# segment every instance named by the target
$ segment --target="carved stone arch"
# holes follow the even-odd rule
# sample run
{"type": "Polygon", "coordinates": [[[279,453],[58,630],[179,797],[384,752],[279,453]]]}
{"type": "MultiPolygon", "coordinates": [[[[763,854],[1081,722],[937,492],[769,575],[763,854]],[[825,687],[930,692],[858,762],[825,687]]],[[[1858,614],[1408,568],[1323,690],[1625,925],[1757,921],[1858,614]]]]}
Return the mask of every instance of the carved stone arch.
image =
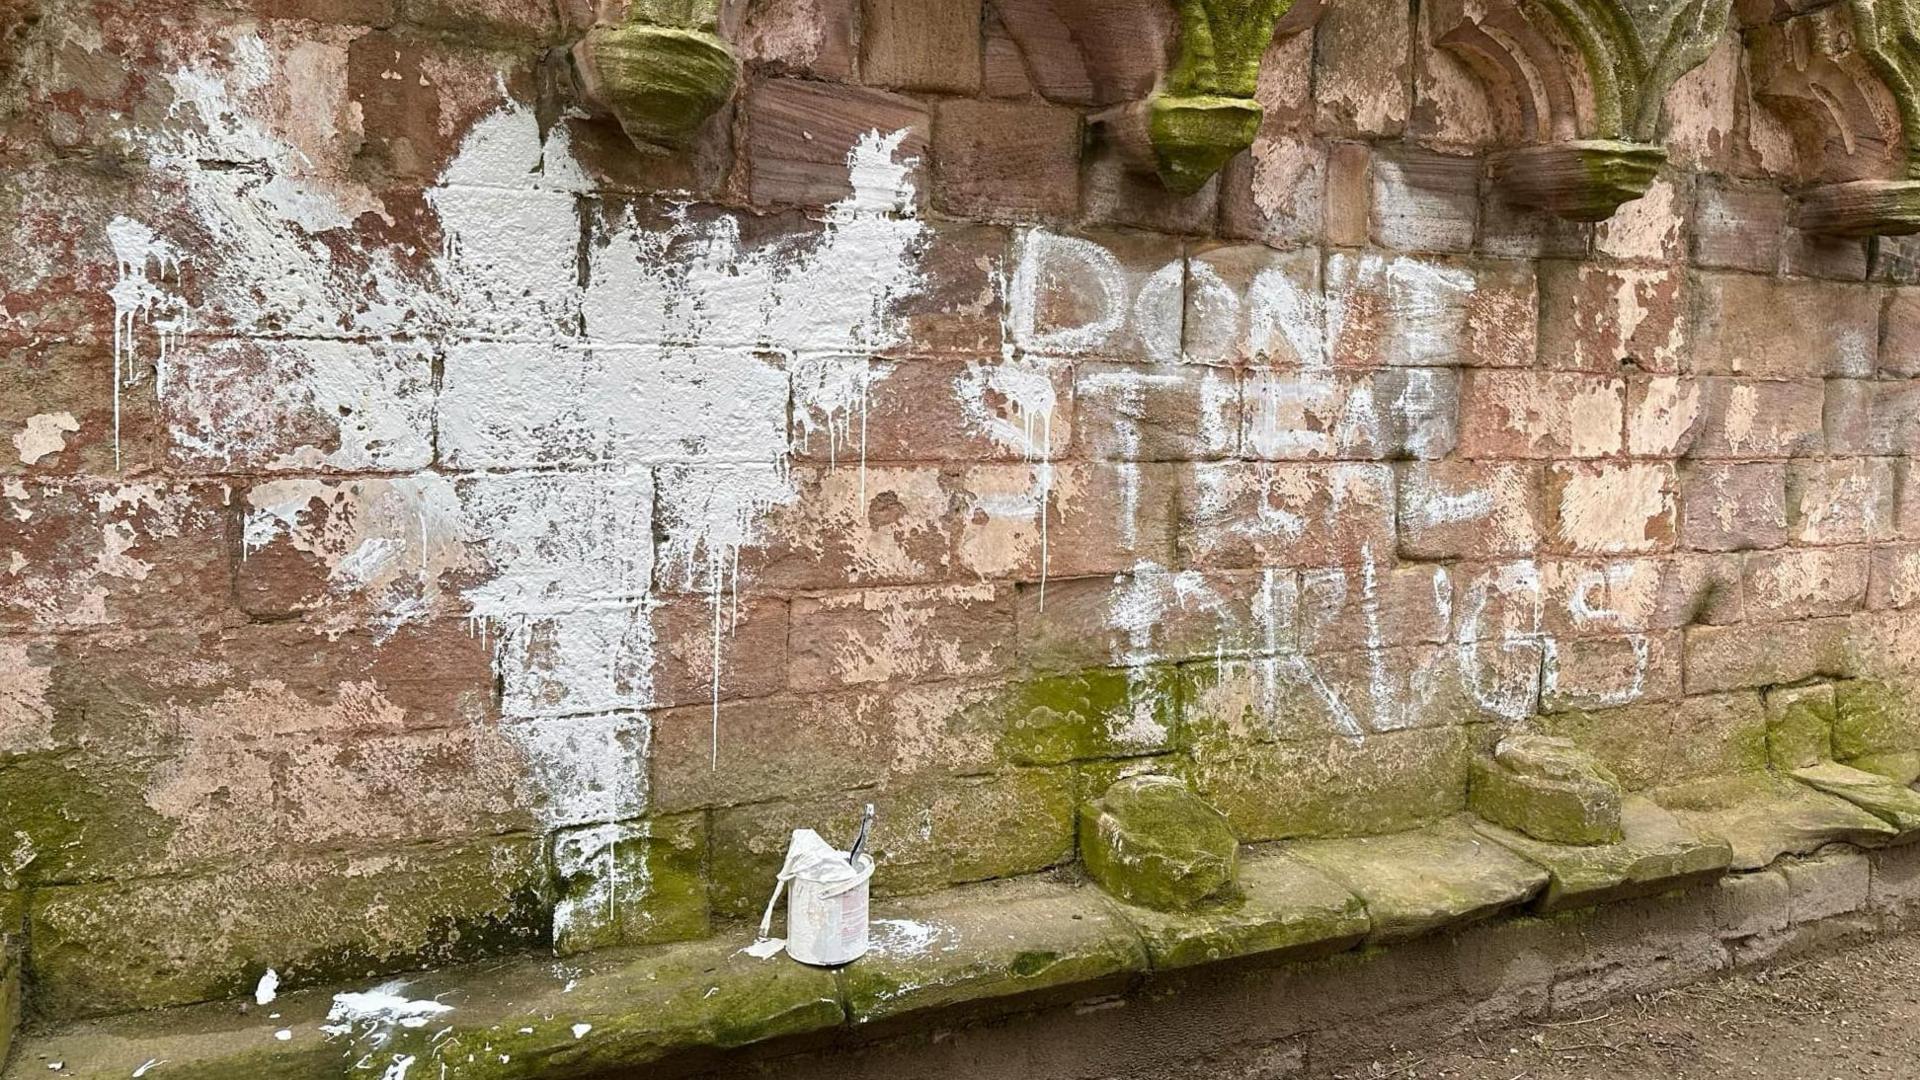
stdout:
{"type": "Polygon", "coordinates": [[[1167,187],[1180,195],[1197,191],[1236,154],[1252,145],[1263,114],[1255,94],[1261,60],[1274,40],[1310,29],[1321,10],[1321,0],[993,0],[993,9],[1028,61],[1028,75],[1041,95],[1053,101],[1104,108],[1095,118],[1134,168],[1156,173],[1167,187]]]}
{"type": "Polygon", "coordinates": [[[1912,4],[1879,0],[1851,0],[1810,10],[1766,11],[1744,29],[1749,77],[1755,101],[1780,121],[1792,142],[1795,158],[1784,177],[1800,189],[1795,215],[1796,224],[1807,231],[1842,236],[1896,235],[1920,232],[1920,40],[1914,37],[1912,4]]]}
{"type": "Polygon", "coordinates": [[[1575,220],[1592,221],[1608,218],[1621,204],[1644,194],[1666,157],[1658,139],[1665,93],[1682,75],[1704,62],[1726,27],[1731,0],[1435,0],[1429,10],[1435,44],[1463,62],[1481,83],[1498,131],[1507,145],[1491,161],[1495,185],[1509,200],[1575,220]]]}

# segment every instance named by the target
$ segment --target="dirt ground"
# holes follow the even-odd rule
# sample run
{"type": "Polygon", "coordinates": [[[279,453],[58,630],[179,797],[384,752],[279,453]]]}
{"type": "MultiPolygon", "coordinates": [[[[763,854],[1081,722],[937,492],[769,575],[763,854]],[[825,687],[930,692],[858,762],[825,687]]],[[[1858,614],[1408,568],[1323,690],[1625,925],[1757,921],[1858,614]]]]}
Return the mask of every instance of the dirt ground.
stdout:
{"type": "Polygon", "coordinates": [[[1853,1080],[1857,1078],[1920,1078],[1920,935],[1906,935],[1844,951],[1603,1006],[1580,1015],[1461,1035],[1434,1047],[1334,1073],[1342,1080],[1646,1080],[1665,1077],[1674,1080],[1853,1080]]]}

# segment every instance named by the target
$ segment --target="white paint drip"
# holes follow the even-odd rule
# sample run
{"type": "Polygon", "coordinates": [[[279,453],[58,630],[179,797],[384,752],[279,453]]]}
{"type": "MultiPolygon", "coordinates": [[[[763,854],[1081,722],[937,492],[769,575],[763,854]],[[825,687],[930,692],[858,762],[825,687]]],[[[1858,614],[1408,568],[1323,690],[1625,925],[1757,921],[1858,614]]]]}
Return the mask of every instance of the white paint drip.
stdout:
{"type": "Polygon", "coordinates": [[[126,217],[108,228],[118,261],[115,392],[136,378],[136,328],[159,329],[163,356],[187,326],[275,326],[287,339],[197,345],[178,380],[158,361],[155,393],[173,402],[172,444],[214,467],[414,469],[428,464],[436,407],[444,459],[457,468],[515,471],[584,462],[604,472],[506,480],[483,513],[436,478],[414,478],[388,520],[344,550],[303,533],[304,500],[254,500],[246,541],[250,551],[282,535],[329,551],[332,588],[347,596],[381,593],[385,630],[430,613],[432,595],[405,598],[403,585],[473,568],[494,571],[462,595],[469,617],[493,639],[513,734],[527,749],[530,773],[547,788],[550,825],[616,820],[644,809],[641,775],[645,720],[604,715],[651,704],[653,504],[665,510],[662,562],[709,590],[715,617],[715,762],[723,614],[722,594],[737,595],[739,555],[768,509],[791,501],[789,410],[846,431],[844,414],[864,404],[871,377],[817,377],[835,357],[866,356],[901,339],[895,304],[922,287],[916,261],[925,227],[913,217],[913,161],[897,157],[906,132],[865,134],[848,157],[853,194],[829,208],[820,231],[747,248],[734,219],[595,222],[585,284],[579,278],[580,193],[587,183],[560,127],[544,138],[531,109],[509,102],[474,125],[427,199],[447,242],[425,274],[412,269],[408,251],[364,245],[349,226],[379,202],[351,183],[314,181],[308,159],[255,118],[255,105],[282,76],[266,43],[243,32],[223,60],[174,72],[169,122],[128,136],[155,168],[181,183],[196,227],[194,269],[205,301],[190,313],[178,292],[179,244],[126,217]],[[428,358],[413,339],[445,342],[447,377],[436,402],[428,358]],[[658,492],[645,479],[655,466],[674,474],[658,492]],[[642,558],[601,559],[608,549],[646,552],[642,558]]]}

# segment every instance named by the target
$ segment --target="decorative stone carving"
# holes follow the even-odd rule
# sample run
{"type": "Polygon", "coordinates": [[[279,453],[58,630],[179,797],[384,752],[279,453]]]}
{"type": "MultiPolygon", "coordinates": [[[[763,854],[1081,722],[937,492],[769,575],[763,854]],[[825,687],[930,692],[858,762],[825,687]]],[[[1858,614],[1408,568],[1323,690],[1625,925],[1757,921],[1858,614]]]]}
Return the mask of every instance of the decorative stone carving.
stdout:
{"type": "Polygon", "coordinates": [[[1109,106],[1094,118],[1133,168],[1157,174],[1168,189],[1183,196],[1200,190],[1232,157],[1252,145],[1264,113],[1255,95],[1261,61],[1272,41],[1310,29],[1322,10],[1322,0],[1069,0],[1000,0],[994,8],[1026,56],[1039,92],[1051,101],[1109,106]]]}
{"type": "Polygon", "coordinates": [[[1665,93],[1678,78],[1705,60],[1727,24],[1728,0],[1438,0],[1429,10],[1434,42],[1465,63],[1483,85],[1501,137],[1512,146],[1495,154],[1491,164],[1496,186],[1508,200],[1578,221],[1605,220],[1622,204],[1644,194],[1666,157],[1657,137],[1665,93]]]}
{"type": "Polygon", "coordinates": [[[612,116],[638,146],[662,149],[682,148],[730,98],[740,78],[740,63],[730,47],[717,33],[718,5],[714,0],[633,0],[632,4],[601,3],[593,14],[597,23],[573,46],[572,56],[579,97],[592,112],[612,116]]]}
{"type": "Polygon", "coordinates": [[[1915,158],[1920,132],[1920,43],[1913,39],[1915,14],[1908,3],[1891,0],[1855,0],[1802,14],[1786,12],[1781,20],[1752,26],[1747,34],[1755,99],[1782,121],[1795,146],[1794,180],[1805,185],[1796,208],[1795,224],[1806,231],[1840,236],[1899,235],[1920,232],[1920,164],[1915,158]]]}

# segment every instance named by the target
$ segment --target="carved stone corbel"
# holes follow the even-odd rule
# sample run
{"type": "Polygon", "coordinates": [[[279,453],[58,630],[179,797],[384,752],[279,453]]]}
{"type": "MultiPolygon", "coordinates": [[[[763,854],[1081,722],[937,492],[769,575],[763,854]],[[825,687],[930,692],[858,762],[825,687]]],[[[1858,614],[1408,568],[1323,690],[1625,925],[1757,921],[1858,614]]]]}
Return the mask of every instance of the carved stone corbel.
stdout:
{"type": "Polygon", "coordinates": [[[705,122],[729,100],[740,80],[740,61],[718,31],[720,0],[570,0],[579,10],[573,17],[591,26],[570,50],[578,96],[589,112],[613,117],[635,144],[646,148],[675,149],[687,146],[705,122]]]}
{"type": "Polygon", "coordinates": [[[1235,155],[1253,145],[1264,111],[1255,96],[1262,57],[1274,40],[1310,29],[1320,14],[1322,0],[997,0],[995,10],[1036,71],[1039,92],[1050,100],[1108,106],[1092,119],[1112,140],[1131,169],[1157,174],[1166,187],[1180,196],[1197,192],[1235,155]]]}
{"type": "Polygon", "coordinates": [[[1495,153],[1490,166],[1496,188],[1510,201],[1580,222],[1610,218],[1620,205],[1644,194],[1666,158],[1658,139],[1664,96],[1673,83],[1706,59],[1727,25],[1729,0],[1438,0],[1429,9],[1434,42],[1467,65],[1485,89],[1493,116],[1509,148],[1495,153]]]}
{"type": "Polygon", "coordinates": [[[1912,0],[1852,0],[1844,6],[1833,6],[1753,26],[1746,32],[1755,98],[1783,122],[1794,143],[1798,181],[1805,184],[1795,208],[1794,224],[1805,231],[1836,236],[1906,235],[1920,232],[1920,39],[1914,38],[1917,14],[1912,0]]]}

